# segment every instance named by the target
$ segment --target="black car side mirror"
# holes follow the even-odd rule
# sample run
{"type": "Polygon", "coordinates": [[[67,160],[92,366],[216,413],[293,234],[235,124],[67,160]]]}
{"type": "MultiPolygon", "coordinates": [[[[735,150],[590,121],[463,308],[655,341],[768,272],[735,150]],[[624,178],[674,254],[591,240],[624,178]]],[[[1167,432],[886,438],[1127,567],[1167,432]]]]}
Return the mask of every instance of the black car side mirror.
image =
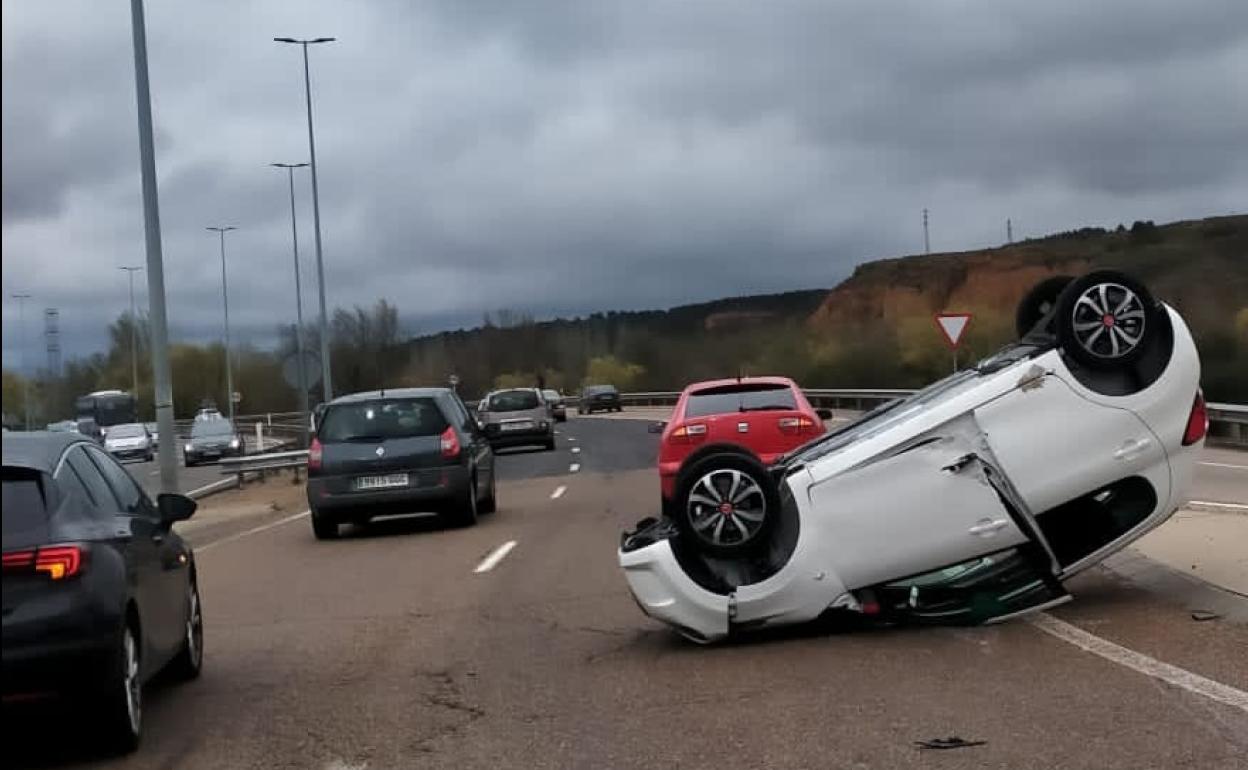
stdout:
{"type": "Polygon", "coordinates": [[[157,506],[162,524],[168,525],[191,518],[197,508],[197,502],[185,495],[173,493],[163,493],[158,496],[157,506]]]}
{"type": "Polygon", "coordinates": [[[648,427],[648,432],[652,434],[661,434],[665,429],[667,424],[664,420],[650,424],[648,427]]]}
{"type": "Polygon", "coordinates": [[[818,408],[815,410],[817,415],[821,420],[827,421],[834,418],[834,414],[832,410],[827,408],[818,408]]]}

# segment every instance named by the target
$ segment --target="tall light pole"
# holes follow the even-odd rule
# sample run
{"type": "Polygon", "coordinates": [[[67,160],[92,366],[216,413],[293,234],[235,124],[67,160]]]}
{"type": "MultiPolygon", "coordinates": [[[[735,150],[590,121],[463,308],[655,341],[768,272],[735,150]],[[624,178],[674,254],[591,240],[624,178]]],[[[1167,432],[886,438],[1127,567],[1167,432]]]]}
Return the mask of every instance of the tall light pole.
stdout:
{"type": "Polygon", "coordinates": [[[33,296],[25,293],[15,293],[10,296],[19,301],[19,323],[21,342],[20,368],[23,372],[24,427],[26,431],[31,431],[31,419],[29,377],[29,373],[25,372],[27,360],[27,332],[24,317],[24,307],[25,301],[33,296]]]}
{"type": "Polygon", "coordinates": [[[336,39],[332,37],[323,37],[312,39],[298,39],[286,37],[274,37],[275,42],[300,45],[302,49],[305,75],[305,89],[313,204],[314,225],[319,295],[319,304],[320,316],[319,322],[322,372],[323,400],[328,403],[332,398],[332,390],[325,280],[323,265],[322,241],[319,208],[318,180],[312,116],[312,105],[308,56],[308,45],[332,42],[336,39]]]}
{"type": "Polygon", "coordinates": [[[304,364],[303,324],[301,286],[295,198],[293,183],[293,171],[298,168],[307,167],[308,163],[287,164],[283,163],[270,163],[274,167],[288,170],[292,227],[292,236],[297,316],[297,323],[295,331],[296,353],[297,362],[298,402],[303,433],[303,445],[307,447],[309,426],[308,411],[308,386],[304,364]]]}
{"type": "Polygon", "coordinates": [[[119,269],[127,272],[129,280],[130,320],[131,329],[132,375],[132,394],[137,400],[138,388],[137,345],[137,321],[135,313],[134,292],[134,272],[144,269],[140,266],[123,266],[119,269]]]}
{"type": "MultiPolygon", "coordinates": [[[[142,188],[144,208],[146,261],[150,310],[149,325],[156,416],[159,436],[174,437],[174,409],[168,349],[168,337],[161,238],[147,59],[145,25],[142,0],[131,0],[132,24],[142,188]]],[[[161,486],[162,493],[178,493],[177,442],[168,437],[158,445],[161,486]]]]}
{"type": "Polygon", "coordinates": [[[210,226],[205,229],[219,234],[222,271],[222,281],[224,316],[226,376],[228,411],[229,420],[233,422],[235,415],[232,378],[231,351],[228,306],[228,295],[225,254],[224,237],[225,233],[237,229],[233,226],[215,227],[210,226]]]}

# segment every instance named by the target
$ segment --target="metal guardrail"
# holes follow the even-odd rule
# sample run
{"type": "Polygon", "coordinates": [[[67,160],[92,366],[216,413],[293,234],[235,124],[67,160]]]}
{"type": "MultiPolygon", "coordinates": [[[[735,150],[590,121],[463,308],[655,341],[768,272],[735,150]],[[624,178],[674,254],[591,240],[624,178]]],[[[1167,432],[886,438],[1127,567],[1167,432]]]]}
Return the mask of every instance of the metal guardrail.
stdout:
{"type": "Polygon", "coordinates": [[[249,455],[235,458],[224,458],[219,461],[222,475],[237,475],[238,485],[242,485],[246,474],[294,469],[297,477],[300,470],[306,468],[308,453],[307,449],[249,455]]]}
{"type": "Polygon", "coordinates": [[[1248,405],[1220,403],[1208,403],[1207,407],[1211,438],[1231,444],[1241,446],[1248,445],[1248,405]]]}

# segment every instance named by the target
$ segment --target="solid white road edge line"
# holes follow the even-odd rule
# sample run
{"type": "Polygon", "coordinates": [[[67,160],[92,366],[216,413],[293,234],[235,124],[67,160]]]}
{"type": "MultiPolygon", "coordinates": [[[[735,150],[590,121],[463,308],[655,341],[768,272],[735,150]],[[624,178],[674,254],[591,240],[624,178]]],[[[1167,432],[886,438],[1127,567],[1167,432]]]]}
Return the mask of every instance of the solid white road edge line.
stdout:
{"type": "Polygon", "coordinates": [[[570,450],[573,453],[578,453],[582,450],[578,447],[571,447],[570,450]]]}
{"type": "Polygon", "coordinates": [[[1212,680],[1111,642],[1046,613],[1040,613],[1026,619],[1033,627],[1105,659],[1188,691],[1248,712],[1248,692],[1212,680]]]}
{"type": "Polygon", "coordinates": [[[241,538],[277,527],[310,515],[310,510],[305,511],[286,517],[274,522],[252,528],[197,547],[192,548],[197,553],[202,553],[217,546],[232,542],[241,538]]]}
{"type": "Polygon", "coordinates": [[[1193,505],[1206,506],[1214,508],[1223,508],[1233,510],[1248,510],[1248,504],[1232,503],[1192,500],[1184,505],[1193,505]]]}
{"type": "Polygon", "coordinates": [[[569,467],[569,472],[574,473],[578,472],[580,468],[580,463],[572,463],[569,467]]]}
{"type": "Polygon", "coordinates": [[[474,573],[479,574],[487,572],[491,570],[517,545],[517,541],[513,540],[504,543],[497,548],[483,559],[474,570],[474,573]]]}
{"type": "Polygon", "coordinates": [[[1248,465],[1240,465],[1225,463],[1214,462],[1198,461],[1199,466],[1200,465],[1232,469],[1243,470],[1248,470],[1248,465]]]}
{"type": "Polygon", "coordinates": [[[558,499],[566,492],[567,488],[565,485],[561,485],[554,490],[551,495],[551,499],[558,499]]]}

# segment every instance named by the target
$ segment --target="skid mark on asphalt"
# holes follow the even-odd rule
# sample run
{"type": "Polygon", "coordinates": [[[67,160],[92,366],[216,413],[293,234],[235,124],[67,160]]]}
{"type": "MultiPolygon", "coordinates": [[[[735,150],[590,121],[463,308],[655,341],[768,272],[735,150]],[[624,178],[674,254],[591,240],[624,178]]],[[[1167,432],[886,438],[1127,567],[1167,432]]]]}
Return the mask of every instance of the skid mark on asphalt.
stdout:
{"type": "Polygon", "coordinates": [[[516,547],[518,541],[512,540],[504,543],[497,548],[483,559],[474,570],[474,574],[481,574],[491,570],[516,547]]]}
{"type": "Polygon", "coordinates": [[[1248,712],[1248,692],[1212,680],[1121,646],[1045,613],[1041,613],[1026,619],[1033,627],[1105,659],[1190,692],[1233,707],[1248,712]]]}
{"type": "Polygon", "coordinates": [[[274,522],[252,528],[220,539],[195,548],[195,552],[199,554],[221,545],[238,540],[245,537],[277,527],[308,516],[310,511],[305,511],[286,517],[274,522]]]}

